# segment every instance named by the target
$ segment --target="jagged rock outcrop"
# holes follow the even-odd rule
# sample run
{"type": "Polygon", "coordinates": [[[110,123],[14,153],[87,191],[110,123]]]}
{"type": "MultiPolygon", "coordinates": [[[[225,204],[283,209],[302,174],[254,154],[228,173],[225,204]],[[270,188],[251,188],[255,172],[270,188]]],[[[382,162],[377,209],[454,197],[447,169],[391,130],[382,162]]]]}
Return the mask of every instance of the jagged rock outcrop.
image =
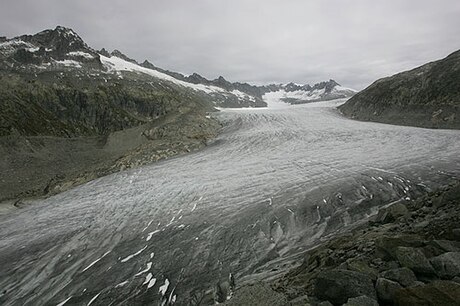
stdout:
{"type": "Polygon", "coordinates": [[[460,51],[456,51],[445,58],[396,75],[378,80],[367,88],[357,94],[343,105],[339,107],[343,114],[354,119],[404,125],[434,128],[460,128],[460,51]]]}

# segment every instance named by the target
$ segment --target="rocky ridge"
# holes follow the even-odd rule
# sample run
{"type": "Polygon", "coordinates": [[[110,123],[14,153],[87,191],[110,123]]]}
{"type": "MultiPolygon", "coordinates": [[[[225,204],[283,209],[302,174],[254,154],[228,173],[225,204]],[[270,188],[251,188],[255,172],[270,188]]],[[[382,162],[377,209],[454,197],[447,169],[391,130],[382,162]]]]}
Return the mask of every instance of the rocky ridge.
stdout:
{"type": "Polygon", "coordinates": [[[402,73],[375,81],[372,85],[355,95],[339,108],[344,115],[358,120],[373,121],[394,124],[415,126],[431,128],[447,128],[460,129],[460,51],[456,51],[445,58],[402,73]]]}

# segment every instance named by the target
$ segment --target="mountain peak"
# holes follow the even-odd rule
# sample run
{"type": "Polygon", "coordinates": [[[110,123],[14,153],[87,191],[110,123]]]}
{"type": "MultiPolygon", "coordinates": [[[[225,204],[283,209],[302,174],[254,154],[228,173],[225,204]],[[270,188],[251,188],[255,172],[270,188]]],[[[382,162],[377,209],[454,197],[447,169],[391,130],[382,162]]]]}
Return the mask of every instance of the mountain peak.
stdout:
{"type": "Polygon", "coordinates": [[[120,51],[116,49],[111,52],[111,56],[114,56],[122,59],[135,64],[138,64],[136,60],[130,58],[124,54],[120,51]]]}
{"type": "Polygon", "coordinates": [[[88,51],[92,52],[93,50],[87,46],[83,40],[76,32],[69,28],[61,26],[58,26],[54,29],[49,29],[45,30],[33,35],[24,35],[19,37],[19,39],[35,46],[38,48],[43,48],[52,53],[54,58],[63,58],[67,53],[75,51],[88,51]]]}

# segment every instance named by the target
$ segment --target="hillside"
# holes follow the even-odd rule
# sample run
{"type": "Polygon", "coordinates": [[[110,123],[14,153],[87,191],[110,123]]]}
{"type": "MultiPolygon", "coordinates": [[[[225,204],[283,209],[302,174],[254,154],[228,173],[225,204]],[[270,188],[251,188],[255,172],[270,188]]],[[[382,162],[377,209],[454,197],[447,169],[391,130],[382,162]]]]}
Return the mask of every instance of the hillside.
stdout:
{"type": "Polygon", "coordinates": [[[110,52],[104,49],[98,51],[88,46],[80,36],[71,29],[59,26],[33,35],[24,35],[8,39],[0,36],[0,153],[3,157],[0,163],[0,170],[8,179],[0,180],[0,202],[8,200],[9,205],[20,206],[22,198],[54,194],[88,181],[123,169],[136,167],[176,155],[200,149],[215,137],[221,126],[210,114],[218,107],[267,107],[265,100],[270,94],[283,101],[291,104],[324,100],[347,95],[335,81],[322,82],[313,86],[292,84],[257,86],[238,82],[232,83],[221,77],[211,81],[195,73],[188,76],[162,69],[146,60],[140,63],[117,50],[110,52]]]}
{"type": "Polygon", "coordinates": [[[460,129],[460,51],[456,51],[445,58],[396,75],[378,80],[364,90],[355,95],[339,108],[343,114],[354,119],[404,125],[432,128],[439,128],[460,129]]]}

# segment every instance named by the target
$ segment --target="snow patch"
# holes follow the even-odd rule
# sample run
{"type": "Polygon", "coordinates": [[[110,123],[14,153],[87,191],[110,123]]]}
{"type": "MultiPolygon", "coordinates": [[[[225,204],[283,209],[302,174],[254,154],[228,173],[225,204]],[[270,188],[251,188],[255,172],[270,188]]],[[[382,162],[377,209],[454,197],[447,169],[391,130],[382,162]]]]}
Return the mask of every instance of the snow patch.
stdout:
{"type": "Polygon", "coordinates": [[[90,268],[106,256],[106,255],[110,253],[110,251],[108,251],[105,253],[99,258],[94,261],[90,264],[84,269],[83,270],[82,272],[84,272],[90,268]]]}
{"type": "Polygon", "coordinates": [[[164,285],[160,286],[159,289],[159,293],[161,293],[163,297],[165,295],[170,283],[168,279],[165,279],[165,281],[164,285]]]}
{"type": "Polygon", "coordinates": [[[88,53],[81,51],[75,51],[67,53],[68,56],[75,56],[82,57],[88,59],[93,59],[94,57],[94,56],[88,53]]]}
{"type": "Polygon", "coordinates": [[[81,62],[80,62],[73,60],[69,60],[65,59],[67,60],[55,61],[53,62],[56,64],[61,65],[69,67],[73,67],[80,68],[82,67],[81,62]]]}
{"type": "Polygon", "coordinates": [[[62,306],[72,298],[72,296],[70,296],[70,297],[58,304],[55,306],[62,306]]]}
{"type": "Polygon", "coordinates": [[[206,93],[229,93],[229,92],[219,87],[200,84],[194,84],[179,80],[173,77],[155,70],[149,69],[138,65],[134,63],[129,62],[115,56],[109,57],[104,56],[100,54],[100,59],[103,65],[107,68],[109,72],[114,72],[127,71],[131,72],[142,73],[163,80],[185,87],[190,88],[197,91],[202,91],[206,93]]]}
{"type": "Polygon", "coordinates": [[[128,256],[121,260],[122,263],[126,262],[143,252],[147,247],[147,244],[146,246],[137,252],[128,256]]]}

